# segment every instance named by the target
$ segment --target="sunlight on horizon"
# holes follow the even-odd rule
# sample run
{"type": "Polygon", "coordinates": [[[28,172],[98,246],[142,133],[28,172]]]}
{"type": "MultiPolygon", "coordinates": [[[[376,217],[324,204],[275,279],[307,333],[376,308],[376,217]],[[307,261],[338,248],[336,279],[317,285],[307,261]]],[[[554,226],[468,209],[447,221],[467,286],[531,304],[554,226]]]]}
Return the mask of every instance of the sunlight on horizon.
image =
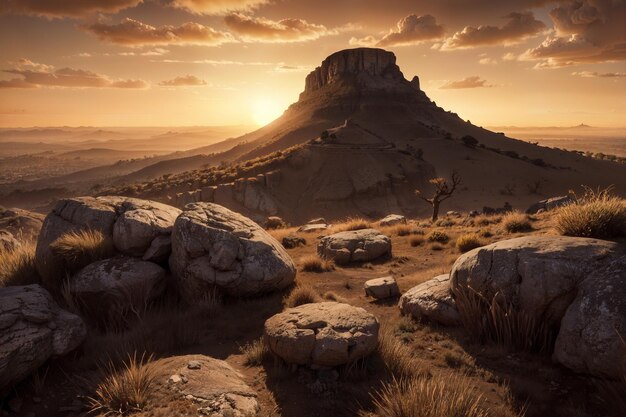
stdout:
{"type": "Polygon", "coordinates": [[[251,117],[254,123],[260,126],[266,125],[273,121],[282,115],[284,109],[282,105],[279,101],[267,98],[257,98],[251,103],[250,107],[251,117]]]}

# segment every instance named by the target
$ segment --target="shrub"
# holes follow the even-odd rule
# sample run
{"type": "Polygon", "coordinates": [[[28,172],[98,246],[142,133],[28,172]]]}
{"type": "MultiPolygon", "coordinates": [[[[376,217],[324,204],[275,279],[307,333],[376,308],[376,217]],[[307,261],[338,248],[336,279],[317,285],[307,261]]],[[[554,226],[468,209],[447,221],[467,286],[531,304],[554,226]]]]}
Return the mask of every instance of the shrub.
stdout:
{"type": "Polygon", "coordinates": [[[285,297],[284,303],[285,307],[291,308],[306,304],[321,302],[321,298],[317,292],[313,287],[306,285],[296,286],[286,298],[285,297]]]}
{"type": "Polygon", "coordinates": [[[129,356],[122,369],[118,371],[111,362],[105,367],[100,369],[105,379],[96,387],[95,396],[89,398],[91,412],[107,415],[112,414],[125,414],[143,410],[147,404],[150,396],[154,389],[156,374],[154,367],[150,363],[152,357],[146,358],[144,353],[139,359],[136,354],[129,356]]]}
{"type": "Polygon", "coordinates": [[[424,238],[420,236],[414,236],[409,239],[410,246],[415,247],[419,246],[424,242],[424,238]]]}
{"type": "Polygon", "coordinates": [[[418,229],[412,226],[406,224],[402,224],[394,227],[393,232],[394,233],[398,236],[406,236],[414,234],[418,234],[420,233],[418,229]]]}
{"type": "Polygon", "coordinates": [[[576,203],[570,204],[557,209],[556,220],[556,228],[561,235],[571,236],[601,238],[608,238],[626,236],[626,205],[624,200],[612,195],[610,188],[595,191],[587,187],[584,194],[576,199],[576,203]]]}
{"type": "Polygon", "coordinates": [[[302,271],[311,272],[321,273],[331,271],[335,269],[334,262],[330,260],[324,259],[317,255],[310,255],[300,259],[301,269],[302,271]]]}
{"type": "Polygon", "coordinates": [[[322,297],[324,300],[338,302],[343,302],[347,301],[344,298],[340,296],[336,293],[332,291],[328,291],[324,293],[322,297]]]}
{"type": "Polygon", "coordinates": [[[62,260],[67,272],[75,272],[96,261],[112,256],[114,252],[113,244],[110,239],[106,238],[101,231],[88,229],[77,231],[69,232],[61,236],[50,244],[51,251],[62,260]]]}
{"type": "Polygon", "coordinates": [[[35,253],[35,244],[23,244],[13,250],[0,252],[0,287],[35,284],[39,282],[39,276],[34,263],[35,253]]]}
{"type": "Polygon", "coordinates": [[[427,237],[428,241],[433,242],[443,243],[447,243],[449,240],[449,235],[442,231],[435,230],[430,233],[427,237]]]}
{"type": "Polygon", "coordinates": [[[371,228],[373,227],[371,221],[360,217],[352,217],[345,220],[344,222],[333,225],[333,232],[349,231],[365,229],[371,228]]]}
{"type": "Polygon", "coordinates": [[[502,223],[504,230],[510,233],[515,233],[531,231],[532,227],[529,219],[527,215],[517,212],[512,212],[505,215],[502,219],[502,223]]]}
{"type": "Polygon", "coordinates": [[[463,253],[478,247],[483,246],[479,236],[475,234],[464,234],[457,238],[456,243],[456,247],[463,253]]]}
{"type": "Polygon", "coordinates": [[[470,148],[475,148],[478,144],[478,140],[472,136],[468,135],[466,135],[461,138],[461,139],[464,145],[470,148]]]}
{"type": "Polygon", "coordinates": [[[444,246],[436,242],[430,245],[430,249],[434,251],[440,251],[444,249],[444,246]]]}
{"type": "Polygon", "coordinates": [[[240,352],[244,355],[245,359],[244,361],[244,365],[249,366],[260,366],[265,358],[269,355],[269,351],[268,347],[265,342],[265,339],[262,337],[250,343],[247,343],[239,348],[240,352]]]}

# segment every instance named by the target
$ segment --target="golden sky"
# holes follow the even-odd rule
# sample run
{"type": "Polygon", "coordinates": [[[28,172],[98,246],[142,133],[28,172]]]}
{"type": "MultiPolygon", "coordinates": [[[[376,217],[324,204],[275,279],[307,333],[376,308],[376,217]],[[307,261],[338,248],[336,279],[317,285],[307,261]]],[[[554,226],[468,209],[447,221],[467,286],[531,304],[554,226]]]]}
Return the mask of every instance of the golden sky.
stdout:
{"type": "Polygon", "coordinates": [[[564,126],[582,123],[597,126],[618,127],[626,125],[626,0],[587,0],[565,1],[531,0],[120,0],[0,0],[0,127],[35,126],[157,126],[262,124],[279,115],[303,91],[305,75],[334,51],[357,46],[379,47],[393,51],[406,78],[419,75],[423,90],[439,105],[478,125],[564,126]]]}

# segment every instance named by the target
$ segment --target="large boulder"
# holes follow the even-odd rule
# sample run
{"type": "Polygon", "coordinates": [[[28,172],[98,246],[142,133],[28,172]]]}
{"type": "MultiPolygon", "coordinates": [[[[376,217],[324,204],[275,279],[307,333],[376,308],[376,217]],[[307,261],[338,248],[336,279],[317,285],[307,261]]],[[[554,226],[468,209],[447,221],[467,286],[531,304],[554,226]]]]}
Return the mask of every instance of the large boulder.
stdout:
{"type": "Polygon", "coordinates": [[[194,411],[199,415],[215,417],[256,417],[260,412],[257,400],[257,395],[243,380],[243,376],[224,361],[201,355],[187,355],[164,358],[151,364],[156,370],[156,382],[161,387],[159,391],[171,396],[171,401],[164,401],[159,411],[165,415],[179,415],[180,411],[178,401],[186,400],[193,404],[194,411]],[[172,410],[168,409],[171,402],[172,410]]]}
{"type": "Polygon", "coordinates": [[[429,320],[445,325],[452,326],[460,324],[460,317],[453,297],[450,288],[450,281],[449,274],[443,274],[422,283],[412,288],[402,295],[398,304],[400,309],[403,314],[410,315],[417,319],[427,318],[429,320]]]}
{"type": "Polygon", "coordinates": [[[65,355],[80,345],[86,336],[86,327],[80,317],[63,310],[56,304],[49,293],[39,285],[30,285],[0,288],[0,396],[7,391],[10,387],[35,371],[51,357],[65,355]]]}
{"type": "Polygon", "coordinates": [[[346,264],[352,262],[364,262],[373,260],[391,254],[391,239],[378,231],[374,229],[361,229],[363,230],[346,231],[327,236],[320,239],[317,249],[318,254],[325,258],[333,260],[338,264],[346,264]]]}
{"type": "Polygon", "coordinates": [[[158,262],[167,260],[169,253],[169,238],[175,219],[181,213],[178,209],[158,202],[115,196],[103,197],[80,197],[59,200],[44,222],[37,244],[35,262],[44,284],[51,288],[58,287],[61,280],[65,278],[63,271],[63,261],[51,250],[50,245],[57,239],[66,233],[89,229],[99,231],[107,238],[111,240],[115,248],[119,253],[158,262]]]}
{"type": "Polygon", "coordinates": [[[265,324],[265,337],[271,351],[289,363],[304,365],[335,366],[342,365],[366,356],[373,352],[376,348],[378,340],[379,323],[375,316],[363,309],[346,304],[334,302],[324,302],[307,304],[288,309],[268,319],[265,324]]]}
{"type": "Polygon", "coordinates": [[[11,208],[7,209],[0,207],[0,231],[5,231],[22,241],[34,241],[38,236],[44,220],[44,215],[17,208],[11,208]]]}
{"type": "Polygon", "coordinates": [[[130,257],[121,256],[94,262],[81,270],[70,280],[69,291],[79,308],[90,316],[105,323],[110,320],[116,320],[131,311],[136,311],[145,307],[146,303],[160,295],[165,288],[166,271],[157,264],[130,257]]]}
{"type": "Polygon", "coordinates": [[[497,294],[501,300],[510,303],[535,317],[557,326],[566,310],[576,295],[577,287],[589,274],[607,263],[623,252],[616,243],[596,239],[556,236],[528,236],[498,242],[470,251],[459,257],[452,267],[450,284],[453,291],[462,290],[469,287],[490,299],[497,294]]]}
{"type": "Polygon", "coordinates": [[[556,361],[577,372],[588,373],[601,377],[618,378],[623,377],[626,364],[626,288],[626,256],[623,256],[592,272],[580,284],[575,298],[568,308],[561,322],[560,330],[556,340],[553,357],[556,361]]]}
{"type": "Polygon", "coordinates": [[[216,286],[228,294],[250,296],[286,288],[295,280],[296,267],[284,248],[260,226],[244,216],[213,203],[194,203],[186,206],[184,211],[176,220],[172,236],[172,254],[170,258],[170,267],[183,297],[190,301],[202,296],[216,286]]]}

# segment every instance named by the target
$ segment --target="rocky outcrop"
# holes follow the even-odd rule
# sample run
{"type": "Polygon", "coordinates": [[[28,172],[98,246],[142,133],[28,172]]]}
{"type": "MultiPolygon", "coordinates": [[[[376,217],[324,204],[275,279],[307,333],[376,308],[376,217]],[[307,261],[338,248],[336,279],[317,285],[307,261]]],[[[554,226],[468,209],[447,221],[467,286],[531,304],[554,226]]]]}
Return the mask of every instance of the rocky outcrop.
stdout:
{"type": "Polygon", "coordinates": [[[125,255],[143,258],[150,261],[160,262],[167,258],[169,252],[168,239],[175,220],[181,210],[164,204],[146,200],[114,196],[105,196],[101,197],[81,197],[59,200],[44,222],[37,244],[35,262],[44,284],[51,288],[58,287],[64,276],[62,259],[55,255],[50,246],[55,240],[67,233],[90,229],[102,232],[105,238],[110,239],[118,252],[125,255]]]}
{"type": "Polygon", "coordinates": [[[346,264],[352,262],[364,262],[373,260],[391,254],[391,239],[374,229],[363,229],[361,230],[349,231],[337,233],[329,236],[323,237],[318,244],[317,251],[320,256],[334,261],[339,264],[346,264]]]}
{"type": "Polygon", "coordinates": [[[80,345],[86,336],[86,328],[81,318],[61,309],[54,301],[48,292],[39,285],[20,286],[0,288],[0,395],[4,393],[13,385],[32,373],[51,357],[65,355],[80,345]]]}
{"type": "Polygon", "coordinates": [[[281,244],[256,223],[245,217],[216,204],[206,203],[194,203],[188,205],[175,223],[172,235],[172,254],[170,258],[170,267],[182,296],[190,301],[203,296],[205,292],[216,287],[229,294],[250,296],[286,288],[294,281],[296,270],[294,263],[281,244]]]}
{"type": "Polygon", "coordinates": [[[4,209],[0,207],[0,231],[4,231],[10,233],[15,238],[20,241],[35,241],[43,224],[44,216],[41,214],[17,208],[4,209]]]}
{"type": "Polygon", "coordinates": [[[573,203],[575,200],[570,196],[559,196],[557,197],[553,197],[546,199],[540,201],[530,206],[526,211],[527,214],[535,214],[542,210],[547,211],[552,210],[559,207],[573,203]]]}
{"type": "Polygon", "coordinates": [[[171,401],[165,401],[159,408],[159,412],[165,415],[177,415],[181,411],[176,408],[176,402],[186,400],[194,403],[198,415],[217,417],[225,416],[240,417],[256,417],[260,411],[257,399],[257,395],[243,380],[243,376],[224,361],[201,355],[187,355],[164,358],[151,364],[157,372],[155,380],[160,387],[162,392],[169,393],[171,401]]]}
{"type": "Polygon", "coordinates": [[[560,324],[560,329],[556,342],[553,356],[554,360],[577,372],[588,373],[598,376],[618,379],[622,377],[626,364],[626,345],[623,340],[626,336],[626,255],[592,272],[578,287],[576,298],[569,306],[560,324]]]}
{"type": "Polygon", "coordinates": [[[450,290],[450,281],[449,274],[444,274],[422,283],[412,288],[402,295],[399,301],[399,307],[402,313],[418,319],[424,318],[445,325],[452,326],[460,324],[460,317],[450,290]]]}
{"type": "Polygon", "coordinates": [[[375,316],[360,308],[341,303],[331,302],[306,304],[288,309],[268,319],[265,324],[265,337],[271,351],[289,363],[303,365],[336,366],[344,364],[366,356],[373,352],[376,348],[378,339],[379,323],[375,316]]]}

